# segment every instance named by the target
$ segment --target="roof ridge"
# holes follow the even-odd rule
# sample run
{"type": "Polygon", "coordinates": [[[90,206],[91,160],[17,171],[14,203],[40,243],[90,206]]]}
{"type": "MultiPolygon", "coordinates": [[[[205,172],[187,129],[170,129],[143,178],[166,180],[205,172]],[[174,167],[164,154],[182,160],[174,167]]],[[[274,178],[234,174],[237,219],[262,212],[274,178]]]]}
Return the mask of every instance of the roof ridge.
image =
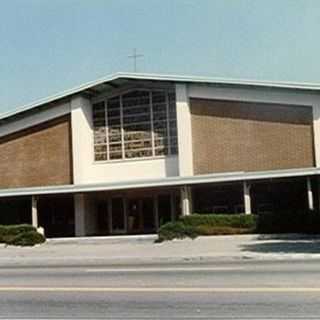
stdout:
{"type": "Polygon", "coordinates": [[[186,75],[165,74],[149,73],[140,73],[118,72],[86,82],[82,84],[35,101],[16,108],[12,111],[8,111],[0,114],[0,120],[8,118],[35,108],[75,94],[103,83],[112,81],[123,78],[126,78],[134,80],[148,80],[161,81],[184,82],[189,82],[200,83],[242,86],[271,87],[273,88],[286,89],[307,90],[312,91],[320,91],[320,83],[304,82],[295,82],[277,81],[279,82],[272,81],[229,78],[186,75]]]}

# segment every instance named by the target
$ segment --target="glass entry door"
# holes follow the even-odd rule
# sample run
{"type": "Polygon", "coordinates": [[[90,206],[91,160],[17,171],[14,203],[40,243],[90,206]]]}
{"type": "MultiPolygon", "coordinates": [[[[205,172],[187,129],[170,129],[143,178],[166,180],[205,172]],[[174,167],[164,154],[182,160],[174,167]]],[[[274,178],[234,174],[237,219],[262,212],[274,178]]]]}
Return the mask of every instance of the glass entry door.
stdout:
{"type": "Polygon", "coordinates": [[[155,221],[154,206],[154,202],[152,197],[145,197],[147,198],[129,199],[128,202],[127,212],[128,222],[128,233],[149,233],[155,231],[155,221]]]}
{"type": "Polygon", "coordinates": [[[125,213],[124,199],[120,197],[116,198],[112,198],[111,205],[111,223],[112,229],[111,227],[111,232],[115,234],[124,233],[126,232],[126,228],[125,213]]]}
{"type": "Polygon", "coordinates": [[[154,200],[152,197],[147,197],[149,198],[144,198],[140,201],[142,201],[141,208],[141,212],[143,224],[143,231],[146,233],[150,233],[155,231],[156,227],[155,213],[154,200]]]}
{"type": "Polygon", "coordinates": [[[127,214],[128,220],[128,232],[131,233],[136,233],[140,232],[142,227],[141,206],[141,201],[138,199],[129,199],[128,202],[127,214]]]}

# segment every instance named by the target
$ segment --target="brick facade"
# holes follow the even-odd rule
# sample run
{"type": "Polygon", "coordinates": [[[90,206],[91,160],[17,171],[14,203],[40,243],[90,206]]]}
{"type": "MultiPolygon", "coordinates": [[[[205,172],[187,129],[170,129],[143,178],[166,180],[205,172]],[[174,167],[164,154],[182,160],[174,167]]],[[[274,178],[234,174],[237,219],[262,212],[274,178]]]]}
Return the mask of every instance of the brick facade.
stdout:
{"type": "Polygon", "coordinates": [[[220,172],[243,171],[256,171],[309,167],[314,166],[312,107],[305,107],[254,103],[199,99],[190,99],[192,129],[194,174],[202,174],[220,172]]]}
{"type": "Polygon", "coordinates": [[[70,121],[70,116],[63,116],[22,131],[0,138],[0,188],[9,188],[41,186],[72,184],[72,154],[70,121]]]}

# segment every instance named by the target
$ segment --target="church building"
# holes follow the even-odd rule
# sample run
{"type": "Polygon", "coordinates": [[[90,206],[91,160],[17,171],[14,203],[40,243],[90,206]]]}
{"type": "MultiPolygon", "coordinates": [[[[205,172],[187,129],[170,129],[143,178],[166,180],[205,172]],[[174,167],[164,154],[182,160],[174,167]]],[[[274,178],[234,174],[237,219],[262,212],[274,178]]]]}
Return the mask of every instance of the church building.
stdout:
{"type": "Polygon", "coordinates": [[[159,226],[180,216],[195,213],[258,214],[268,212],[307,210],[319,210],[320,138],[320,86],[306,83],[280,83],[150,74],[118,73],[47,98],[14,111],[0,115],[0,224],[30,223],[37,227],[42,227],[47,237],[96,236],[155,233],[159,226]]]}

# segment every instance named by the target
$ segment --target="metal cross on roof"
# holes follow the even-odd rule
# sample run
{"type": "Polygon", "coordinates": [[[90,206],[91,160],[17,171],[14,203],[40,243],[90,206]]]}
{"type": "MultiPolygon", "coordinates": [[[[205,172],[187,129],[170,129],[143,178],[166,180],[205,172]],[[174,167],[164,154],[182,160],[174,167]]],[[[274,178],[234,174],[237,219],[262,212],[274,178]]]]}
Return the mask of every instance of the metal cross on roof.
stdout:
{"type": "Polygon", "coordinates": [[[136,48],[134,48],[133,53],[133,54],[128,56],[128,58],[129,58],[133,59],[134,65],[134,72],[138,71],[137,70],[137,59],[140,58],[141,58],[145,55],[141,54],[137,54],[137,52],[136,48]]]}

